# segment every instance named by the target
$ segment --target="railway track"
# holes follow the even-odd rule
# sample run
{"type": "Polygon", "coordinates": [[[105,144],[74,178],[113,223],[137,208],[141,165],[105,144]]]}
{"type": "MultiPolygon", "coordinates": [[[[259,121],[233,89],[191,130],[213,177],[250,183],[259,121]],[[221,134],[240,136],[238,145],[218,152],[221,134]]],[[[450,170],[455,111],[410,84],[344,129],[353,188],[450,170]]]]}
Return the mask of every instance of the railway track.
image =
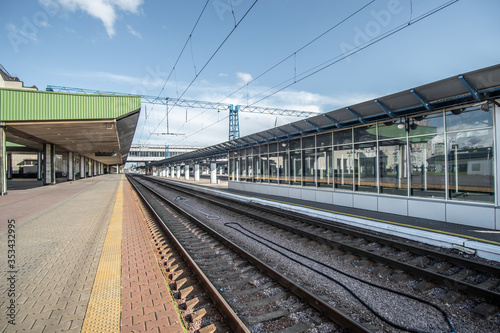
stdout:
{"type": "Polygon", "coordinates": [[[362,324],[351,318],[283,275],[214,230],[172,201],[142,181],[129,177],[129,180],[149,209],[159,222],[161,227],[183,255],[191,270],[217,307],[233,332],[273,332],[277,331],[298,332],[308,331],[317,332],[341,332],[345,330],[352,332],[370,332],[369,323],[362,324]]]}
{"type": "MultiPolygon", "coordinates": [[[[440,296],[443,302],[452,304],[461,301],[465,298],[474,298],[475,305],[471,310],[481,316],[491,318],[498,314],[497,304],[500,304],[500,269],[495,266],[430,249],[408,242],[388,239],[384,236],[365,232],[336,223],[294,213],[223,198],[198,192],[194,192],[176,185],[174,189],[188,196],[194,196],[212,205],[275,227],[277,231],[283,230],[309,240],[313,246],[324,245],[323,251],[331,253],[341,260],[348,261],[354,266],[371,272],[378,276],[388,278],[395,283],[403,283],[411,279],[419,281],[413,285],[417,291],[422,292],[438,287],[444,291],[440,296]]],[[[159,185],[173,187],[170,182],[166,183],[160,179],[148,178],[159,185]]]]}

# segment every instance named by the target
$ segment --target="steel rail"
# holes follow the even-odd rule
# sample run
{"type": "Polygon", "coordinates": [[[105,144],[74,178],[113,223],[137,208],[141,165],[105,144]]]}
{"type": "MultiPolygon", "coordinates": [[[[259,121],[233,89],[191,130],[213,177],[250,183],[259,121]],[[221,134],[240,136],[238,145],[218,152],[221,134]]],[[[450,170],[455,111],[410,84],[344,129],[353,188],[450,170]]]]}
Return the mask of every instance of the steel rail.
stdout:
{"type": "Polygon", "coordinates": [[[283,286],[305,301],[317,310],[325,314],[331,320],[344,328],[348,328],[352,332],[360,332],[367,333],[372,332],[356,321],[350,318],[340,311],[334,308],[324,301],[275,270],[262,261],[246,251],[204,223],[182,208],[176,205],[155,190],[145,186],[150,191],[170,205],[180,213],[190,220],[198,225],[212,236],[218,240],[233,251],[237,253],[273,278],[283,286]]]}
{"type": "MultiPolygon", "coordinates": [[[[179,186],[175,186],[176,190],[192,195],[229,210],[247,216],[292,232],[321,242],[332,247],[341,249],[375,261],[383,263],[395,269],[400,269],[419,277],[423,277],[469,295],[478,297],[482,297],[497,304],[500,304],[500,293],[485,289],[469,283],[449,277],[445,275],[423,268],[402,262],[398,260],[382,256],[342,242],[324,238],[318,235],[272,220],[268,218],[251,212],[247,210],[240,209],[230,203],[236,203],[243,206],[248,205],[244,202],[227,198],[223,198],[225,202],[218,201],[208,194],[204,194],[194,193],[186,189],[180,190],[179,186]]],[[[349,228],[331,224],[321,220],[294,213],[290,213],[281,211],[278,213],[274,210],[259,205],[258,209],[268,213],[291,219],[297,219],[315,226],[324,228],[349,235],[410,252],[419,255],[426,256],[448,262],[461,267],[473,269],[482,273],[486,273],[498,275],[499,269],[491,265],[487,265],[426,249],[419,248],[405,243],[394,240],[389,240],[349,228]]],[[[165,186],[175,187],[172,183],[168,183],[154,179],[154,181],[165,186]]]]}
{"type": "Polygon", "coordinates": [[[227,319],[230,327],[236,332],[250,333],[249,329],[245,325],[231,307],[225,300],[214,285],[210,281],[189,254],[179,242],[162,219],[157,213],[141,192],[137,187],[136,180],[131,181],[131,177],[127,177],[134,189],[155,219],[159,222],[163,230],[186,261],[209,295],[212,300],[216,303],[220,311],[227,319]]]}

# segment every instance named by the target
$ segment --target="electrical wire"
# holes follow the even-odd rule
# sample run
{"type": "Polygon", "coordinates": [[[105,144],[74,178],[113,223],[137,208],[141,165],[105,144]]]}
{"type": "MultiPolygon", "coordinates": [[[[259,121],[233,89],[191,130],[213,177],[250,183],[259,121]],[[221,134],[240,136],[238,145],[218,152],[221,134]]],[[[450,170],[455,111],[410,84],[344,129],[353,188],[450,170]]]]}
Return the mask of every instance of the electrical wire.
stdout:
{"type": "Polygon", "coordinates": [[[232,96],[239,91],[250,84],[257,80],[271,71],[291,58],[296,56],[296,52],[297,53],[303,50],[342,24],[360,12],[374,2],[376,0],[372,0],[355,11],[325,31],[298,49],[294,52],[266,70],[262,73],[257,76],[220,101],[220,103],[232,96]]]}
{"type": "MultiPolygon", "coordinates": [[[[233,33],[238,27],[257,3],[260,0],[255,0],[242,17],[236,24],[233,28],[212,54],[195,76],[182,93],[179,98],[180,99],[182,98],[199,76],[204,70],[227,41],[233,33]]],[[[165,118],[165,116],[158,124],[154,131],[153,132],[159,127],[165,118]]],[[[176,103],[172,106],[174,107],[178,104],[176,103]]],[[[151,135],[150,135],[147,140],[149,140],[149,139],[151,135]]]]}
{"type": "Polygon", "coordinates": [[[268,91],[276,88],[284,84],[287,85],[250,104],[250,106],[254,105],[284,90],[297,83],[306,79],[347,58],[383,40],[408,27],[434,14],[459,1],[460,0],[452,0],[423,14],[409,22],[403,24],[389,31],[384,34],[365,43],[357,47],[350,51],[345,52],[331,59],[300,74],[301,78],[294,80],[294,78],[288,79],[277,85],[263,92],[254,96],[258,96],[268,91]],[[292,81],[292,83],[287,84],[285,83],[292,81]]]}
{"type": "Polygon", "coordinates": [[[223,225],[240,233],[266,247],[280,254],[290,260],[317,273],[342,287],[371,312],[380,319],[386,323],[396,328],[410,332],[417,333],[426,333],[423,331],[406,327],[405,327],[391,321],[383,316],[365,302],[354,292],[343,283],[318,270],[313,268],[309,265],[306,265],[298,260],[293,258],[279,250],[263,242],[263,240],[277,247],[287,251],[297,256],[334,271],[347,277],[376,288],[393,293],[397,295],[409,298],[432,307],[442,314],[451,330],[450,333],[455,333],[456,331],[453,323],[446,312],[438,306],[430,302],[415,296],[394,290],[386,287],[380,286],[376,284],[359,278],[327,265],[317,260],[305,256],[297,252],[287,248],[253,232],[236,222],[228,222],[223,225]],[[233,225],[237,225],[240,229],[233,227],[233,225]]]}

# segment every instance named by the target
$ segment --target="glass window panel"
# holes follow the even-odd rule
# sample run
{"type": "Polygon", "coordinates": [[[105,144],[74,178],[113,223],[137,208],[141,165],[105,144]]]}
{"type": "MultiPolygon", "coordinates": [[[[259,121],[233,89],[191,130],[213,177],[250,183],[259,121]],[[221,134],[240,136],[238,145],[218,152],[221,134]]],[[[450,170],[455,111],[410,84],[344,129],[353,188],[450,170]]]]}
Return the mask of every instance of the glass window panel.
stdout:
{"type": "Polygon", "coordinates": [[[374,141],[377,139],[376,132],[376,125],[371,125],[367,126],[355,128],[354,129],[354,142],[361,142],[374,141]]]}
{"type": "Polygon", "coordinates": [[[229,168],[230,170],[230,180],[232,181],[236,181],[236,177],[235,172],[236,169],[235,164],[235,159],[231,159],[229,160],[230,164],[229,168]]]}
{"type": "Polygon", "coordinates": [[[274,143],[270,143],[269,146],[269,153],[272,153],[277,152],[277,146],[276,142],[272,142],[274,143]]]}
{"type": "Polygon", "coordinates": [[[279,183],[282,184],[288,184],[289,182],[289,165],[288,152],[283,152],[279,154],[279,183]]]}
{"type": "Polygon", "coordinates": [[[246,156],[248,156],[252,155],[252,148],[247,148],[245,151],[246,156]]]}
{"type": "Polygon", "coordinates": [[[493,157],[494,151],[493,142],[494,134],[492,129],[469,131],[449,134],[447,140],[448,173],[449,199],[456,200],[476,201],[494,203],[494,166],[493,157]]]}
{"type": "Polygon", "coordinates": [[[301,150],[296,150],[298,151],[291,151],[290,154],[290,184],[293,185],[301,185],[302,177],[302,168],[301,161],[302,163],[301,154],[301,150]]]}
{"type": "Polygon", "coordinates": [[[327,147],[332,145],[332,133],[330,132],[331,133],[320,134],[316,136],[317,147],[327,147]]]}
{"type": "Polygon", "coordinates": [[[290,150],[302,149],[301,148],[301,143],[300,138],[298,139],[291,140],[289,141],[290,145],[290,150]]]}
{"type": "Polygon", "coordinates": [[[303,177],[303,185],[306,186],[311,186],[315,187],[315,174],[316,168],[315,164],[316,160],[315,153],[315,149],[305,149],[302,154],[303,158],[303,164],[302,162],[304,172],[303,177]]]}
{"type": "Polygon", "coordinates": [[[336,131],[333,134],[334,145],[345,144],[353,143],[352,142],[352,129],[348,129],[350,130],[336,131]]]}
{"type": "Polygon", "coordinates": [[[380,186],[380,193],[398,195],[408,195],[408,188],[407,184],[408,180],[408,174],[407,155],[406,151],[407,147],[405,138],[400,140],[391,140],[379,142],[379,164],[380,186]]]}
{"type": "Polygon", "coordinates": [[[247,181],[247,172],[246,161],[246,157],[241,157],[240,160],[240,168],[241,172],[240,181],[247,181]]]}
{"type": "Polygon", "coordinates": [[[254,171],[255,175],[254,178],[254,182],[260,182],[262,178],[261,168],[262,162],[261,157],[257,155],[257,156],[254,157],[254,171]]]}
{"type": "Polygon", "coordinates": [[[266,144],[262,145],[260,147],[260,152],[261,154],[268,153],[268,145],[266,144]]]}
{"type": "Polygon", "coordinates": [[[431,135],[440,133],[444,133],[444,121],[443,112],[438,112],[440,113],[431,114],[409,118],[409,136],[424,135],[431,135]]]}
{"type": "Polygon", "coordinates": [[[258,155],[259,153],[259,146],[254,146],[252,150],[252,154],[254,155],[258,155]]]}
{"type": "Polygon", "coordinates": [[[452,131],[463,130],[486,127],[493,125],[493,107],[482,107],[488,111],[483,111],[480,106],[472,107],[454,110],[446,112],[446,123],[447,131],[452,131]]]}
{"type": "Polygon", "coordinates": [[[254,177],[253,170],[253,157],[251,156],[249,156],[245,159],[247,159],[246,163],[247,169],[247,181],[253,182],[253,175],[254,177]]]}
{"type": "Polygon", "coordinates": [[[333,154],[333,149],[330,147],[323,148],[317,148],[316,158],[317,178],[317,187],[333,187],[333,168],[332,164],[333,154]]]}
{"type": "Polygon", "coordinates": [[[267,183],[269,180],[269,163],[268,156],[266,153],[265,155],[261,155],[262,166],[261,173],[262,174],[261,181],[267,183]]]}
{"type": "Polygon", "coordinates": [[[274,154],[269,154],[269,182],[272,183],[278,183],[278,154],[276,153],[272,153],[274,154]]]}
{"type": "Polygon", "coordinates": [[[406,136],[405,127],[401,128],[398,128],[399,120],[397,121],[389,121],[382,123],[378,123],[378,134],[379,140],[389,139],[394,138],[401,138],[406,136]]]}
{"type": "Polygon", "coordinates": [[[310,137],[306,137],[302,138],[302,148],[315,148],[315,136],[308,136],[310,137]]]}
{"type": "Polygon", "coordinates": [[[410,165],[411,169],[410,182],[410,195],[415,197],[438,198],[444,199],[446,195],[445,184],[445,148],[443,135],[435,135],[433,136],[422,136],[409,139],[410,143],[410,165]]]}
{"type": "Polygon", "coordinates": [[[335,188],[346,190],[353,190],[353,172],[354,174],[353,160],[352,145],[343,145],[341,146],[335,146],[334,149],[333,167],[334,169],[334,184],[335,188]]]}
{"type": "Polygon", "coordinates": [[[356,144],[354,146],[354,180],[355,182],[354,187],[355,191],[366,192],[377,192],[377,146],[376,142],[368,142],[370,143],[356,144]]]}

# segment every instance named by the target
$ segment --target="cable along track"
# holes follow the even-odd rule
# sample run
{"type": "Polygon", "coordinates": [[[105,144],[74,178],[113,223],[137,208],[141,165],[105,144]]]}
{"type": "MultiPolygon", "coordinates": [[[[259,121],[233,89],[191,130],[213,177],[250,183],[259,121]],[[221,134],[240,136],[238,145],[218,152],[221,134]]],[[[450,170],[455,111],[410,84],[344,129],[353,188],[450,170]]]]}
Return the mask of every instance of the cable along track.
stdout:
{"type": "Polygon", "coordinates": [[[317,332],[371,332],[371,330],[336,309],[238,246],[150,187],[133,177],[128,177],[134,188],[153,211],[161,226],[170,237],[175,237],[177,245],[187,257],[188,264],[202,282],[201,283],[214,301],[234,332],[301,332],[313,329],[317,332]],[[164,218],[165,214],[172,214],[176,219],[164,218]],[[172,213],[164,213],[167,208],[172,213]]]}
{"type": "Polygon", "coordinates": [[[273,226],[280,230],[285,230],[296,235],[310,239],[312,246],[323,245],[340,259],[349,261],[352,265],[386,278],[395,283],[404,283],[411,279],[416,282],[411,286],[418,292],[425,292],[438,288],[440,294],[435,296],[440,298],[444,304],[455,304],[470,299],[467,310],[487,319],[498,317],[498,304],[500,304],[500,269],[495,266],[430,249],[429,245],[421,248],[418,243],[389,239],[385,236],[343,225],[339,223],[253,203],[247,203],[227,197],[219,197],[214,194],[196,192],[182,185],[148,176],[148,180],[204,201],[213,207],[219,207],[273,226]]]}
{"type": "MultiPolygon", "coordinates": [[[[210,195],[206,193],[194,192],[175,185],[175,190],[197,197],[220,207],[304,237],[350,254],[353,254],[359,258],[354,260],[368,260],[386,265],[394,270],[401,271],[431,281],[432,283],[445,286],[451,290],[475,297],[480,297],[493,304],[500,304],[500,269],[494,266],[417,246],[407,242],[390,239],[383,235],[379,235],[329,221],[283,210],[210,195]]],[[[173,183],[167,183],[156,179],[148,178],[163,186],[174,188],[173,183]]],[[[449,297],[457,297],[455,293],[449,297]]],[[[421,287],[426,288],[423,282],[421,287]]]]}

